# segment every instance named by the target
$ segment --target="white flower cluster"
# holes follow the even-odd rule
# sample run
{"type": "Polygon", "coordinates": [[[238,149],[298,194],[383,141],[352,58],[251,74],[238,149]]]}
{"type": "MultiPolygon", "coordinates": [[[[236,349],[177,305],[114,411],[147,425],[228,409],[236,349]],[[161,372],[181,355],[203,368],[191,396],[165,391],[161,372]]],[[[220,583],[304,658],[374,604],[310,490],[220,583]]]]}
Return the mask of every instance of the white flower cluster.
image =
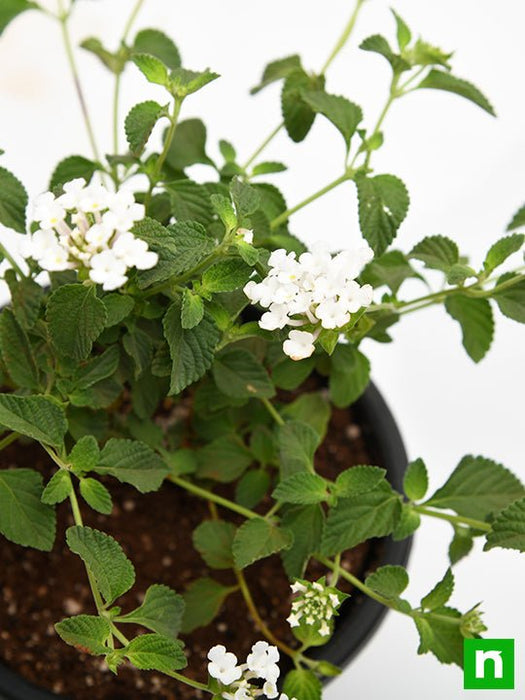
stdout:
{"type": "Polygon", "coordinates": [[[347,596],[334,588],[325,586],[322,579],[316,582],[298,581],[291,585],[292,592],[298,596],[293,600],[291,613],[287,620],[292,628],[297,627],[304,623],[313,628],[322,636],[328,636],[332,633],[333,619],[337,610],[347,596]]]}
{"type": "Polygon", "coordinates": [[[270,700],[279,696],[279,700],[298,700],[283,694],[279,695],[276,684],[280,673],[278,663],[280,655],[276,646],[270,646],[267,642],[259,641],[253,645],[251,651],[244,664],[238,665],[238,660],[235,654],[228,652],[223,645],[217,645],[211,648],[208,654],[209,663],[208,668],[209,675],[218,680],[226,687],[222,693],[222,697],[226,700],[250,700],[264,696],[270,700]],[[258,680],[265,681],[262,689],[251,682],[258,680]]]}
{"type": "Polygon", "coordinates": [[[284,352],[294,360],[307,359],[315,350],[314,344],[322,329],[336,329],[344,327],[350,320],[351,315],[372,302],[372,287],[368,284],[360,286],[355,280],[365,264],[373,258],[373,251],[367,245],[355,250],[346,250],[332,256],[323,245],[317,245],[309,252],[301,254],[298,259],[295,253],[280,249],[270,255],[268,276],[259,283],[250,280],[243,289],[250,302],[259,304],[269,310],[262,315],[259,323],[260,327],[270,331],[290,326],[295,328],[308,324],[315,326],[312,331],[292,330],[283,345],[284,352]]]}
{"type": "Polygon", "coordinates": [[[33,218],[41,228],[29,236],[23,251],[24,256],[36,260],[43,271],[61,271],[69,269],[85,269],[92,281],[103,286],[103,290],[114,290],[125,284],[128,279],[127,274],[129,268],[150,269],[158,263],[158,254],[149,250],[146,242],[134,236],[130,230],[136,222],[144,218],[144,206],[135,202],[132,192],[121,190],[113,193],[100,184],[87,185],[84,179],[78,178],[64,185],[64,193],[57,198],[52,192],[45,192],[37,199],[33,218]]]}

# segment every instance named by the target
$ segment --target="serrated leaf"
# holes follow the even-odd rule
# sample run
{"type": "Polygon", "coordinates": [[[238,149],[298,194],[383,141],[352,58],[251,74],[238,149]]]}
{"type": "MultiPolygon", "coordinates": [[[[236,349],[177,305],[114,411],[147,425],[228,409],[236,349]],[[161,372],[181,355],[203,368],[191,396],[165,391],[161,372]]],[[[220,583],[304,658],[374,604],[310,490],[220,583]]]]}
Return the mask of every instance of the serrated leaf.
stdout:
{"type": "Polygon", "coordinates": [[[448,553],[451,565],[453,565],[469,554],[472,549],[474,542],[473,537],[469,528],[455,527],[453,538],[449,546],[448,553]]]}
{"type": "Polygon", "coordinates": [[[234,566],[232,550],[232,546],[236,531],[236,527],[231,523],[219,520],[209,520],[201,523],[193,532],[193,545],[201,555],[208,566],[215,569],[230,569],[234,566]]]}
{"type": "Polygon", "coordinates": [[[295,72],[297,69],[301,69],[301,61],[299,56],[296,54],[271,62],[265,67],[261,81],[257,86],[251,89],[250,94],[255,94],[271,83],[287,77],[291,73],[295,72]]]}
{"type": "Polygon", "coordinates": [[[180,641],[176,641],[158,634],[153,633],[151,634],[144,634],[134,639],[125,647],[124,654],[135,667],[141,670],[155,670],[166,673],[186,667],[187,661],[180,641]]]}
{"type": "Polygon", "coordinates": [[[285,126],[289,136],[295,142],[300,142],[306,137],[315,119],[316,113],[303,98],[304,91],[314,90],[319,86],[315,84],[319,80],[315,80],[302,69],[298,69],[287,76],[284,82],[281,97],[281,108],[285,126]]]}
{"type": "Polygon", "coordinates": [[[421,278],[410,264],[405,254],[400,251],[393,250],[387,252],[371,261],[360,274],[360,282],[369,284],[376,288],[386,284],[394,294],[397,294],[403,282],[410,278],[421,278]]]}
{"type": "Polygon", "coordinates": [[[84,435],[73,447],[69,456],[69,460],[72,466],[75,471],[89,471],[97,465],[100,455],[100,450],[96,438],[92,435],[84,435]]]}
{"type": "Polygon", "coordinates": [[[103,302],[106,308],[107,315],[106,322],[106,327],[112,327],[118,324],[130,314],[134,307],[135,302],[132,297],[116,293],[111,293],[103,297],[103,302]]]}
{"type": "Polygon", "coordinates": [[[89,37],[82,41],[80,45],[82,48],[96,56],[106,68],[116,75],[118,75],[123,71],[128,55],[127,50],[122,50],[114,53],[105,48],[100,39],[93,37],[89,37]]]}
{"type": "Polygon", "coordinates": [[[210,165],[214,165],[206,153],[206,140],[207,138],[206,127],[200,119],[193,118],[181,121],[178,125],[166,158],[166,162],[176,171],[182,171],[193,164],[200,163],[210,165]]]}
{"type": "Polygon", "coordinates": [[[85,653],[96,655],[106,654],[109,650],[106,644],[111,633],[110,628],[109,621],[105,618],[99,616],[85,615],[78,615],[78,616],[67,618],[55,624],[55,628],[59,636],[68,644],[85,653]]]}
{"type": "Polygon", "coordinates": [[[372,537],[380,537],[390,534],[396,526],[401,510],[400,498],[387,483],[379,485],[376,489],[354,497],[340,499],[335,507],[330,509],[324,530],[321,548],[322,553],[328,556],[335,555],[360,543],[372,537]]]}
{"type": "Polygon", "coordinates": [[[524,496],[525,489],[517,477],[502,465],[483,457],[477,457],[469,455],[464,457],[460,462],[445,484],[435,492],[425,504],[437,508],[450,509],[462,516],[485,521],[488,515],[497,513],[514,501],[524,496]]]}
{"type": "Polygon", "coordinates": [[[313,471],[313,458],[316,450],[320,443],[320,437],[316,431],[308,424],[297,421],[291,421],[279,427],[277,432],[278,438],[280,469],[281,479],[285,479],[296,473],[303,472],[313,471]]]}
{"type": "Polygon", "coordinates": [[[252,462],[252,455],[239,436],[222,434],[202,448],[197,451],[198,468],[197,473],[200,479],[210,479],[224,483],[228,483],[234,481],[240,477],[252,462]]]}
{"type": "Polygon", "coordinates": [[[364,355],[352,345],[338,345],[331,358],[332,366],[329,381],[329,387],[331,399],[336,406],[341,408],[350,405],[362,395],[368,385],[370,376],[370,363],[364,355]]]}
{"type": "Polygon", "coordinates": [[[310,357],[299,362],[291,360],[290,358],[284,358],[275,365],[272,370],[272,378],[276,386],[283,389],[290,390],[295,389],[303,383],[313,370],[316,361],[314,357],[310,357]]]}
{"type": "Polygon", "coordinates": [[[164,462],[152,449],[142,442],[124,439],[111,438],[104,447],[100,455],[99,462],[93,470],[100,474],[109,474],[122,482],[131,484],[142,493],[156,491],[161,485],[167,473],[168,469],[164,462]]]}
{"type": "Polygon", "coordinates": [[[137,53],[144,54],[149,54],[158,58],[170,69],[178,68],[181,64],[181,60],[179,52],[173,41],[164,33],[156,29],[144,29],[138,32],[134,40],[133,50],[137,53]]]}
{"type": "Polygon", "coordinates": [[[30,343],[26,333],[17,321],[11,309],[4,309],[0,316],[0,346],[2,359],[9,375],[17,386],[35,390],[39,388],[39,373],[30,343]]]}
{"type": "Polygon", "coordinates": [[[238,216],[240,220],[254,213],[259,208],[261,197],[258,189],[246,183],[236,176],[231,180],[230,188],[230,192],[238,216]]]}
{"type": "Polygon", "coordinates": [[[378,34],[376,34],[366,38],[360,45],[360,49],[378,54],[384,57],[391,66],[394,72],[401,72],[410,69],[410,64],[393,51],[388,42],[384,37],[378,34]]]}
{"type": "Polygon", "coordinates": [[[382,254],[394,239],[401,224],[405,218],[409,207],[409,198],[407,190],[403,182],[398,178],[392,175],[378,175],[374,177],[356,176],[356,182],[359,204],[359,220],[362,234],[378,256],[382,254]]]}
{"type": "Polygon", "coordinates": [[[317,432],[321,439],[324,439],[327,431],[331,415],[331,408],[326,396],[319,391],[302,394],[292,402],[286,405],[282,412],[282,416],[308,424],[317,432]]]}
{"type": "MultiPolygon", "coordinates": [[[[269,473],[262,469],[254,469],[245,472],[236,484],[235,495],[235,501],[239,504],[247,508],[253,508],[262,500],[268,491],[271,485],[271,479],[269,473]]],[[[253,453],[253,446],[251,446],[252,451],[253,453]]]]}
{"type": "Polygon", "coordinates": [[[403,489],[408,499],[415,501],[422,499],[426,495],[428,488],[428,475],[425,463],[420,458],[409,463],[406,469],[403,481],[403,489]]]}
{"type": "Polygon", "coordinates": [[[131,588],[135,580],[135,574],[133,566],[116,540],[103,532],[88,527],[74,526],[67,529],[66,536],[67,543],[72,552],[80,556],[93,575],[104,599],[108,605],[131,588]]]}
{"type": "Polygon", "coordinates": [[[237,217],[230,198],[219,194],[210,195],[210,201],[214,210],[219,216],[228,231],[233,230],[237,225],[237,217]]]}
{"type": "Polygon", "coordinates": [[[77,178],[83,178],[89,183],[94,174],[100,168],[99,164],[82,156],[74,155],[64,159],[58,164],[53,173],[49,185],[49,189],[53,190],[77,178]]]}
{"type": "Polygon", "coordinates": [[[94,286],[85,286],[81,284],[67,284],[58,288],[50,297],[47,308],[47,317],[51,339],[54,347],[61,356],[71,357],[77,360],[84,360],[90,353],[94,342],[104,328],[107,317],[106,309],[102,301],[96,297],[94,286]]]}
{"type": "Polygon", "coordinates": [[[445,307],[450,316],[459,322],[462,332],[462,340],[464,348],[473,361],[478,362],[485,356],[491,346],[494,330],[494,323],[492,311],[489,300],[481,298],[473,298],[458,294],[446,298],[445,307]]]}
{"type": "Polygon", "coordinates": [[[344,471],[337,476],[334,487],[334,492],[337,496],[344,497],[355,496],[375,489],[385,478],[386,474],[386,470],[377,466],[363,465],[356,465],[344,471]]]}
{"type": "Polygon", "coordinates": [[[281,556],[286,573],[290,579],[300,578],[304,575],[305,569],[310,558],[315,552],[319,551],[324,523],[324,515],[321,505],[308,505],[287,509],[282,519],[282,526],[293,534],[293,545],[288,549],[281,551],[281,556]]]}
{"type": "Polygon", "coordinates": [[[486,543],[484,549],[487,550],[497,547],[509,549],[516,549],[522,552],[525,552],[525,498],[519,499],[500,512],[492,523],[492,530],[488,533],[486,543]]]}
{"type": "Polygon", "coordinates": [[[351,139],[362,119],[362,111],[359,106],[351,102],[346,98],[341,96],[329,94],[320,90],[318,91],[307,91],[303,92],[302,96],[304,100],[315,112],[320,113],[328,119],[339,131],[343,137],[347,148],[349,148],[351,139]]]}
{"type": "MultiPolygon", "coordinates": [[[[27,192],[22,184],[11,172],[0,166],[0,223],[6,227],[14,230],[20,233],[26,233],[26,210],[28,202],[27,192]]],[[[2,23],[2,15],[4,11],[3,8],[0,12],[0,34],[3,28],[2,23]]],[[[15,0],[8,0],[9,4],[15,0]]]]}
{"type": "Polygon", "coordinates": [[[421,517],[408,503],[403,503],[402,506],[401,514],[392,534],[392,539],[395,541],[401,541],[411,536],[419,527],[421,523],[421,517]]]}
{"type": "Polygon", "coordinates": [[[511,255],[521,249],[525,240],[525,234],[513,234],[502,238],[492,245],[486,256],[483,264],[484,270],[488,273],[492,272],[495,268],[499,266],[511,255]]]}
{"type": "Polygon", "coordinates": [[[105,352],[90,359],[86,363],[81,363],[73,375],[72,380],[74,384],[75,390],[84,390],[105,379],[113,375],[116,371],[118,367],[120,359],[120,353],[117,346],[111,346],[105,352]]]}
{"type": "Polygon", "coordinates": [[[413,35],[412,34],[408,26],[396,11],[392,9],[393,14],[396,22],[397,32],[397,37],[398,45],[401,52],[410,42],[413,35]]]}
{"type": "Polygon", "coordinates": [[[418,655],[431,652],[443,663],[447,664],[454,663],[461,667],[463,663],[463,637],[460,630],[459,623],[460,613],[452,608],[444,607],[434,611],[441,616],[449,617],[450,621],[434,617],[434,613],[421,614],[413,618],[420,637],[420,644],[418,650],[418,655]]]}
{"type": "Polygon", "coordinates": [[[41,499],[42,503],[49,505],[54,505],[63,501],[72,493],[72,485],[71,478],[68,471],[64,469],[59,469],[51,478],[42,492],[41,499]]]}
{"type": "Polygon", "coordinates": [[[139,53],[132,55],[132,60],[149,82],[160,85],[165,87],[169,87],[169,77],[168,70],[164,63],[153,55],[145,53],[140,54],[139,53]]]}
{"type": "Polygon", "coordinates": [[[283,691],[287,694],[289,698],[293,700],[294,696],[298,700],[321,700],[322,694],[322,687],[321,682],[312,671],[304,670],[291,670],[286,676],[283,687],[283,691]]]}
{"type": "Polygon", "coordinates": [[[207,69],[203,71],[196,71],[188,70],[180,67],[172,70],[171,75],[171,90],[177,97],[182,98],[199,90],[211,82],[220,77],[218,74],[207,69]]]}
{"type": "Polygon", "coordinates": [[[168,183],[165,190],[169,193],[172,211],[178,222],[192,221],[207,225],[211,223],[213,219],[213,212],[207,190],[204,186],[197,183],[189,179],[183,179],[168,183]]]}
{"type": "Polygon", "coordinates": [[[92,478],[82,478],[80,481],[80,494],[87,504],[96,511],[102,514],[111,514],[113,506],[111,496],[107,488],[97,480],[92,478]]]}
{"type": "Polygon", "coordinates": [[[141,155],[149,139],[154,128],[160,117],[164,115],[165,108],[156,102],[150,100],[138,104],[133,107],[127,115],[125,121],[125,128],[126,136],[130,149],[131,153],[137,157],[141,155]]]}
{"type": "Polygon", "coordinates": [[[187,288],[185,288],[183,293],[181,315],[181,322],[182,328],[187,330],[193,328],[199,324],[204,315],[204,304],[202,298],[187,288]]]}
{"type": "Polygon", "coordinates": [[[25,397],[8,394],[0,394],[0,425],[38,441],[56,447],[60,447],[67,431],[67,423],[64,411],[57,403],[50,398],[43,396],[35,396],[25,397]]]}
{"type": "Polygon", "coordinates": [[[451,596],[454,588],[454,577],[450,568],[446,572],[442,580],[438,582],[434,588],[425,596],[421,600],[421,607],[428,610],[434,610],[443,606],[447,603],[451,596]]]}
{"type": "Polygon", "coordinates": [[[228,259],[216,263],[207,269],[202,276],[202,282],[206,291],[213,293],[233,291],[245,285],[252,273],[252,269],[243,261],[239,259],[228,259]]]}
{"type": "Polygon", "coordinates": [[[217,615],[224,601],[230,593],[236,590],[235,587],[227,587],[210,578],[201,578],[192,582],[186,591],[183,596],[185,603],[185,610],[182,625],[182,633],[189,633],[199,627],[203,627],[209,624],[217,615]]]}
{"type": "Polygon", "coordinates": [[[116,617],[117,622],[136,624],[140,625],[171,639],[177,639],[181,626],[184,613],[184,599],[169,587],[159,584],[154,584],[147,589],[142,603],[138,608],[127,614],[116,617]]]}
{"type": "Polygon", "coordinates": [[[409,254],[409,257],[421,260],[427,268],[440,270],[446,272],[459,261],[459,252],[456,243],[447,237],[438,235],[426,237],[415,246],[409,254]]]}
{"type": "Polygon", "coordinates": [[[305,473],[300,473],[294,474],[281,481],[273,492],[272,498],[277,501],[282,501],[287,503],[308,505],[322,502],[328,498],[327,488],[327,484],[325,480],[317,474],[305,473]]]}
{"type": "Polygon", "coordinates": [[[150,334],[144,331],[140,327],[136,327],[129,330],[122,338],[122,344],[126,352],[132,359],[135,367],[134,376],[136,380],[150,367],[153,355],[153,343],[150,334]]]}
{"type": "Polygon", "coordinates": [[[488,100],[478,88],[469,82],[454,76],[449,72],[438,70],[431,70],[428,74],[417,86],[418,89],[423,88],[436,89],[457,94],[472,102],[480,107],[491,115],[496,116],[494,109],[488,100]]]}
{"type": "Polygon", "coordinates": [[[32,547],[44,551],[50,551],[54,543],[56,526],[55,509],[41,502],[43,488],[41,475],[37,472],[30,469],[1,469],[0,474],[0,532],[9,540],[19,545],[32,547]]]}
{"type": "Polygon", "coordinates": [[[525,204],[517,211],[509,223],[507,227],[507,231],[509,231],[525,226],[525,204]]]}
{"type": "Polygon", "coordinates": [[[275,394],[275,390],[271,380],[266,370],[248,350],[234,349],[221,353],[215,359],[213,366],[213,375],[217,386],[222,393],[233,398],[272,398],[275,394]]]}
{"type": "Polygon", "coordinates": [[[242,569],[261,559],[284,549],[288,549],[293,544],[293,537],[292,533],[273,524],[262,518],[255,518],[245,522],[237,531],[232,548],[236,568],[242,569]]]}
{"type": "Polygon", "coordinates": [[[4,279],[8,286],[11,298],[11,304],[14,315],[18,322],[25,330],[29,330],[33,328],[38,318],[44,295],[44,290],[39,284],[29,277],[25,278],[17,279],[16,275],[13,270],[7,270],[4,275],[4,279]]]}
{"type": "Polygon", "coordinates": [[[282,163],[274,161],[264,161],[254,166],[252,170],[252,177],[269,174],[279,173],[287,170],[287,166],[282,163]]]}
{"type": "Polygon", "coordinates": [[[398,598],[407,587],[409,583],[409,577],[405,568],[397,565],[386,565],[378,568],[365,579],[365,584],[377,593],[387,598],[392,599],[398,598]]]}
{"type": "MultiPolygon", "coordinates": [[[[520,323],[525,323],[525,278],[521,277],[514,285],[503,290],[499,291],[497,285],[492,294],[501,312],[507,317],[520,323]]],[[[513,275],[511,272],[498,279],[498,285],[505,281],[509,280],[513,275]]]]}

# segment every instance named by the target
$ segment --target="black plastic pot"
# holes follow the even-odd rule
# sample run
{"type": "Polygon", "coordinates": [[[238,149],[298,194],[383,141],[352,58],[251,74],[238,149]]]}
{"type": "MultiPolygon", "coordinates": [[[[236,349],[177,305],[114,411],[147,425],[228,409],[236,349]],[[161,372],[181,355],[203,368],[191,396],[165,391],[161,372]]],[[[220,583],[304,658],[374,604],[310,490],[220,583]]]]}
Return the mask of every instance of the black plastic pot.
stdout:
{"type": "MultiPolygon", "coordinates": [[[[407,463],[407,457],[400,433],[389,409],[376,387],[372,383],[352,408],[355,413],[358,423],[364,426],[366,442],[372,456],[387,469],[389,479],[394,488],[401,490],[404,471],[407,463]]],[[[343,605],[337,621],[335,632],[328,644],[316,650],[318,656],[340,667],[346,666],[368,642],[387,612],[386,608],[357,592],[343,605]]],[[[0,700],[56,700],[58,696],[34,685],[0,664],[0,700]]],[[[372,560],[376,565],[395,564],[404,566],[407,562],[411,546],[411,539],[395,542],[390,538],[377,539],[377,548],[373,548],[372,560]]]]}

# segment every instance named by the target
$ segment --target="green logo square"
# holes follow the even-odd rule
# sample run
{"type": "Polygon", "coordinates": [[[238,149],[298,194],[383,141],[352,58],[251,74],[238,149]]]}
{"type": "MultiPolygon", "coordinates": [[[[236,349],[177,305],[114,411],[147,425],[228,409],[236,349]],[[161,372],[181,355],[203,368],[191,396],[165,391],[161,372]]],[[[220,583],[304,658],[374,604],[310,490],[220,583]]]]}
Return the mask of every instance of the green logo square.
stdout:
{"type": "Polygon", "coordinates": [[[464,689],[514,689],[514,639],[464,639],[464,689]]]}

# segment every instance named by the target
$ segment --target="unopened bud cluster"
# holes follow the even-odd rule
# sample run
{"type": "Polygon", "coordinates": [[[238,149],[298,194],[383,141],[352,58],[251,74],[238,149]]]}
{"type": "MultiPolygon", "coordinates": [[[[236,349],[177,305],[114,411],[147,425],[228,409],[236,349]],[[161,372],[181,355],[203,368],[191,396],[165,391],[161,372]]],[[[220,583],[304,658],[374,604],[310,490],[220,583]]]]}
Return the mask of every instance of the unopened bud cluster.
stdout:
{"type": "Polygon", "coordinates": [[[335,588],[324,585],[323,579],[317,582],[297,581],[291,586],[292,591],[296,596],[292,603],[290,616],[286,619],[292,628],[305,624],[323,637],[329,636],[333,629],[333,619],[346,596],[335,588]]]}

